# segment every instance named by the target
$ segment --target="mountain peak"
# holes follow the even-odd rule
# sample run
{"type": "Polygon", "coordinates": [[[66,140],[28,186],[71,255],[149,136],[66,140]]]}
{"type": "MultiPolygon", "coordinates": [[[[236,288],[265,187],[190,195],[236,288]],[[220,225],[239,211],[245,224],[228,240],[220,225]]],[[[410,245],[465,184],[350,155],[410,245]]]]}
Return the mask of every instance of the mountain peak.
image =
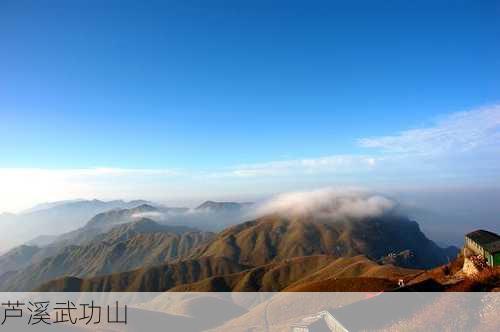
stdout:
{"type": "Polygon", "coordinates": [[[208,210],[216,212],[223,212],[238,211],[247,206],[251,205],[253,203],[247,203],[249,202],[244,203],[230,202],[219,202],[207,200],[196,208],[196,210],[208,210]]]}
{"type": "Polygon", "coordinates": [[[147,204],[143,204],[141,205],[127,209],[115,209],[100,213],[96,215],[87,223],[85,227],[101,227],[119,224],[127,223],[133,221],[133,218],[139,214],[152,212],[156,212],[159,210],[157,208],[151,205],[147,204]]]}
{"type": "Polygon", "coordinates": [[[147,203],[144,203],[131,209],[132,210],[135,212],[152,212],[157,211],[159,210],[155,207],[147,203]]]}
{"type": "Polygon", "coordinates": [[[337,221],[306,218],[287,218],[276,215],[270,215],[230,227],[218,234],[216,238],[199,252],[203,256],[228,257],[243,264],[257,266],[280,260],[299,256],[322,255],[331,255],[337,257],[360,255],[365,255],[371,259],[377,260],[392,253],[413,252],[409,266],[415,268],[429,268],[448,262],[447,256],[444,251],[427,238],[421,231],[417,223],[404,217],[388,216],[355,220],[341,220],[337,221]]]}

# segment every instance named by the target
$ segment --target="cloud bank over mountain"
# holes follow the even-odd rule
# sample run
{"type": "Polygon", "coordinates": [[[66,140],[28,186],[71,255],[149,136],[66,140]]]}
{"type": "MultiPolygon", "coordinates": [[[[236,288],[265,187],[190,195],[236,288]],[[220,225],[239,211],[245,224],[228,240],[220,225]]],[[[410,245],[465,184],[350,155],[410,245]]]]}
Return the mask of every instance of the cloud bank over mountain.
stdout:
{"type": "Polygon", "coordinates": [[[138,220],[144,218],[151,219],[159,221],[163,221],[167,219],[168,216],[166,212],[154,211],[150,211],[152,212],[142,212],[134,213],[131,218],[135,220],[138,220]]]}
{"type": "Polygon", "coordinates": [[[332,188],[324,188],[324,189],[302,192],[295,192],[282,194],[262,204],[258,209],[257,213],[263,215],[276,213],[292,217],[314,216],[319,218],[340,219],[351,218],[360,219],[370,217],[377,217],[395,208],[396,202],[383,196],[366,192],[353,190],[340,190],[332,188]]]}

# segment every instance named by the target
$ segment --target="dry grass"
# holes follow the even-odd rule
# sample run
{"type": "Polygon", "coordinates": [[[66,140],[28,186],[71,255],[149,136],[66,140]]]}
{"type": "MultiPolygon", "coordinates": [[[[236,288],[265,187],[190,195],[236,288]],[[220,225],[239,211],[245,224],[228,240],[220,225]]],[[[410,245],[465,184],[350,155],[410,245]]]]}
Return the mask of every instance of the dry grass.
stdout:
{"type": "Polygon", "coordinates": [[[285,291],[292,292],[376,292],[394,289],[397,287],[397,283],[391,280],[379,278],[358,277],[356,278],[343,278],[339,279],[333,278],[325,280],[312,282],[311,283],[301,284],[285,289],[285,291]]]}
{"type": "Polygon", "coordinates": [[[462,292],[486,292],[491,291],[496,288],[500,287],[500,267],[494,268],[487,268],[475,275],[470,277],[465,278],[463,281],[453,286],[448,289],[449,291],[462,292]]]}

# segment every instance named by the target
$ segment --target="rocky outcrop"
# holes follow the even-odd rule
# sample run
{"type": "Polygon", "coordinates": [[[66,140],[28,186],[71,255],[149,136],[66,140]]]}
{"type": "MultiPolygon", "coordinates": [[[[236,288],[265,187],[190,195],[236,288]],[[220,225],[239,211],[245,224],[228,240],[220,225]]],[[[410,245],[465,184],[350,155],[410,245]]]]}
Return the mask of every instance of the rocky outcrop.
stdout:
{"type": "Polygon", "coordinates": [[[485,260],[482,256],[476,255],[472,255],[464,258],[464,264],[462,269],[465,275],[472,277],[473,276],[477,275],[482,271],[487,268],[488,268],[488,266],[485,260]]]}

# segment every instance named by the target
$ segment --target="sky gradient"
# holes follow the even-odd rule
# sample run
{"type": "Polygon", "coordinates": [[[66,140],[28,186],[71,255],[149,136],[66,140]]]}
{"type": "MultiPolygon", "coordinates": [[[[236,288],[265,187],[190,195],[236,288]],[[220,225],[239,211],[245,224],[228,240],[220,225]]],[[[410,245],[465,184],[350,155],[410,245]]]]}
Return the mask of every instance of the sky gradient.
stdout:
{"type": "Polygon", "coordinates": [[[378,188],[500,186],[500,4],[496,1],[395,1],[371,2],[323,1],[304,2],[288,1],[105,1],[4,1],[0,2],[0,148],[0,210],[16,211],[42,201],[78,198],[142,198],[169,201],[208,198],[244,198],[332,185],[378,188]]]}

